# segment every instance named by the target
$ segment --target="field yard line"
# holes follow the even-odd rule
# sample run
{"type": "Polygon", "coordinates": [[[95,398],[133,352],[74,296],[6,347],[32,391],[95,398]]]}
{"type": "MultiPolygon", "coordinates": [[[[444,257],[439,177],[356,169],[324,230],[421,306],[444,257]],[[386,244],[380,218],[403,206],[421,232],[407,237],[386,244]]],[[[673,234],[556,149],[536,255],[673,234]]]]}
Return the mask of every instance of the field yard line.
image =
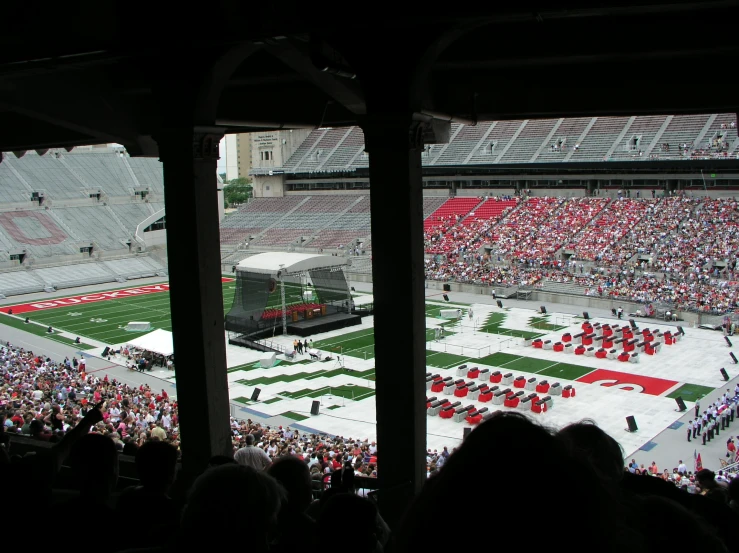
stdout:
{"type": "Polygon", "coordinates": [[[366,398],[364,397],[369,397],[373,395],[375,395],[375,391],[371,391],[373,392],[364,392],[366,393],[360,395],[353,398],[353,401],[361,401],[359,400],[366,398]]]}
{"type": "Polygon", "coordinates": [[[522,359],[528,359],[528,357],[524,356],[520,356],[516,358],[499,365],[494,365],[500,367],[504,367],[509,364],[512,363],[516,362],[522,359]]]}
{"type": "MultiPolygon", "coordinates": [[[[171,314],[166,311],[151,307],[142,302],[142,304],[131,305],[125,304],[109,304],[105,307],[101,307],[91,309],[82,304],[78,307],[87,311],[87,316],[95,317],[102,315],[126,318],[125,313],[132,312],[153,311],[167,317],[171,314]]],[[[53,313],[56,309],[45,310],[53,314],[45,318],[43,315],[40,319],[50,322],[54,322],[58,320],[69,320],[69,312],[54,314],[53,313]]],[[[70,308],[70,312],[77,306],[64,306],[65,309],[70,308]]]]}
{"type": "MultiPolygon", "coordinates": [[[[360,339],[370,335],[370,334],[374,335],[373,329],[368,329],[367,333],[360,336],[355,336],[348,338],[344,340],[337,340],[331,342],[332,338],[328,338],[315,341],[318,342],[326,342],[328,343],[320,346],[317,345],[313,346],[317,349],[326,349],[335,346],[335,345],[360,339]]],[[[342,336],[341,334],[336,337],[342,336]]]]}
{"type": "Polygon", "coordinates": [[[543,371],[556,366],[557,365],[562,364],[564,363],[558,362],[554,363],[554,364],[547,366],[540,370],[535,372],[534,374],[538,374],[543,371]]]}
{"type": "Polygon", "coordinates": [[[309,396],[309,395],[319,391],[329,389],[330,391],[330,386],[326,386],[316,389],[309,390],[309,391],[299,396],[295,396],[291,398],[289,396],[285,396],[289,399],[299,399],[303,397],[309,396]]]}
{"type": "MultiPolygon", "coordinates": [[[[96,317],[92,313],[78,319],[73,319],[68,316],[64,317],[36,319],[48,324],[55,325],[67,328],[74,328],[81,327],[85,328],[92,324],[105,324],[103,323],[93,323],[86,317],[93,315],[91,318],[102,318],[110,325],[116,325],[126,321],[130,321],[133,315],[111,315],[104,312],[95,314],[98,316],[96,317]]],[[[165,321],[169,319],[168,315],[162,313],[146,318],[165,321]]],[[[138,313],[147,314],[139,310],[138,313]]]]}

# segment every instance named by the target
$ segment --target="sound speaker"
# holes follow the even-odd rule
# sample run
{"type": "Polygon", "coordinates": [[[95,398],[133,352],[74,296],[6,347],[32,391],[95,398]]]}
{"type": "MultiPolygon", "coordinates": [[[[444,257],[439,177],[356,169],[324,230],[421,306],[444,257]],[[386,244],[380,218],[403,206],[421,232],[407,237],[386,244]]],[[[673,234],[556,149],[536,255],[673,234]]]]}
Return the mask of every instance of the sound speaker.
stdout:
{"type": "Polygon", "coordinates": [[[636,329],[638,327],[633,319],[629,319],[629,322],[632,329],[636,329]]]}
{"type": "Polygon", "coordinates": [[[677,326],[677,328],[678,332],[682,335],[685,335],[683,328],[681,326],[677,326]]]}
{"type": "Polygon", "coordinates": [[[628,431],[631,432],[636,432],[638,429],[638,427],[634,416],[628,416],[627,415],[626,420],[628,427],[628,431]]]}
{"type": "Polygon", "coordinates": [[[53,329],[50,325],[47,329],[48,334],[49,333],[53,333],[53,329]]]}
{"type": "Polygon", "coordinates": [[[467,427],[463,429],[463,439],[466,439],[472,431],[472,428],[467,427]]]}
{"type": "Polygon", "coordinates": [[[312,402],[312,405],[310,413],[314,416],[319,415],[320,403],[321,402],[316,400],[312,402]]]}
{"type": "Polygon", "coordinates": [[[502,301],[498,300],[496,302],[498,306],[498,307],[502,309],[503,307],[502,301]]]}
{"type": "Polygon", "coordinates": [[[451,291],[451,287],[450,284],[445,284],[443,285],[443,289],[446,293],[447,292],[451,291]]]}
{"type": "Polygon", "coordinates": [[[251,401],[257,401],[261,391],[261,389],[257,388],[255,388],[253,392],[251,397],[251,401]]]}
{"type": "Polygon", "coordinates": [[[546,314],[547,312],[546,307],[542,305],[541,307],[540,305],[540,313],[542,314],[546,314]]]}
{"type": "Polygon", "coordinates": [[[76,337],[75,342],[76,344],[80,344],[81,342],[81,341],[80,337],[76,337]]]}
{"type": "Polygon", "coordinates": [[[730,379],[730,378],[725,368],[722,368],[721,367],[720,372],[725,381],[729,381],[730,379]]]}
{"type": "Polygon", "coordinates": [[[730,352],[730,355],[735,364],[739,363],[739,362],[733,352],[730,352]]]}
{"type": "Polygon", "coordinates": [[[725,340],[728,346],[729,347],[733,347],[733,345],[728,336],[724,336],[725,340]]]}
{"type": "Polygon", "coordinates": [[[103,358],[104,357],[107,357],[109,353],[110,349],[110,347],[105,347],[105,348],[102,353],[103,358]]]}
{"type": "Polygon", "coordinates": [[[586,320],[590,320],[589,313],[587,312],[583,312],[583,318],[586,320]]]}
{"type": "Polygon", "coordinates": [[[26,324],[30,323],[30,318],[28,317],[25,318],[25,322],[26,324]]]}
{"type": "Polygon", "coordinates": [[[687,408],[682,398],[683,397],[676,397],[675,400],[678,406],[678,411],[683,412],[687,410],[687,408]]]}
{"type": "Polygon", "coordinates": [[[443,299],[447,302],[451,301],[449,299],[449,298],[447,294],[443,294],[443,299]]]}

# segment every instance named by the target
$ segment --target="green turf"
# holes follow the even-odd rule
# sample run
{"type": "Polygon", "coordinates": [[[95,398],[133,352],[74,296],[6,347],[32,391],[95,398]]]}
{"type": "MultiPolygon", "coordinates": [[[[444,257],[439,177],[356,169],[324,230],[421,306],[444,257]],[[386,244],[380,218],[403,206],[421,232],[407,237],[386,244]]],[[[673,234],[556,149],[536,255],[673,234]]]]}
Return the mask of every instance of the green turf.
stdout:
{"type": "Polygon", "coordinates": [[[328,394],[349,399],[360,400],[375,394],[374,389],[360,386],[344,385],[342,386],[326,386],[316,389],[303,389],[291,392],[283,392],[280,394],[291,399],[298,399],[306,397],[315,398],[328,394]]]}
{"type": "Polygon", "coordinates": [[[498,367],[504,367],[508,364],[521,358],[521,355],[516,355],[500,352],[477,359],[477,363],[498,367]]]}
{"type": "Polygon", "coordinates": [[[273,397],[260,403],[268,404],[272,404],[277,402],[282,401],[282,398],[276,397],[273,397]]]}
{"type": "Polygon", "coordinates": [[[303,421],[309,419],[310,417],[291,411],[287,411],[287,412],[282,413],[278,416],[282,416],[296,421],[303,421]]]}
{"type": "Polygon", "coordinates": [[[463,356],[441,352],[437,352],[429,350],[426,350],[426,364],[432,367],[444,369],[455,367],[468,361],[470,358],[463,356]]]}
{"type": "Polygon", "coordinates": [[[250,399],[242,396],[238,396],[240,397],[233,398],[233,401],[245,404],[249,404],[251,401],[250,399]]]}
{"type": "MultiPolygon", "coordinates": [[[[107,344],[124,343],[141,335],[141,332],[129,332],[123,329],[130,321],[149,321],[152,327],[171,331],[169,300],[169,292],[160,292],[150,294],[77,305],[37,311],[29,314],[32,320],[84,337],[88,337],[107,344]]],[[[230,309],[235,287],[233,282],[223,283],[224,313],[230,309]]]]}
{"type": "Polygon", "coordinates": [[[536,373],[558,364],[555,362],[527,357],[521,357],[518,359],[508,363],[503,367],[507,370],[512,370],[532,373],[536,373]]]}
{"type": "Polygon", "coordinates": [[[523,330],[506,328],[504,325],[506,317],[506,313],[500,312],[492,312],[486,319],[484,323],[478,328],[478,332],[485,332],[495,334],[517,337],[531,339],[539,337],[543,335],[543,333],[523,330]]]}
{"type": "Polygon", "coordinates": [[[9,315],[2,313],[2,318],[0,318],[0,324],[1,324],[25,331],[38,336],[43,337],[49,340],[76,347],[81,350],[86,350],[95,348],[95,346],[83,343],[75,344],[74,340],[60,335],[57,329],[51,334],[47,332],[47,327],[34,324],[26,324],[23,318],[9,315]]]}
{"type": "Polygon", "coordinates": [[[575,380],[595,370],[591,368],[587,367],[563,363],[558,363],[550,367],[539,371],[538,374],[570,380],[575,380]]]}
{"type": "Polygon", "coordinates": [[[347,355],[364,359],[368,359],[374,357],[374,329],[364,329],[357,331],[351,332],[323,340],[318,340],[313,343],[313,347],[340,355],[347,355]]]}
{"type": "Polygon", "coordinates": [[[568,327],[551,323],[549,319],[550,315],[546,315],[542,316],[534,316],[529,319],[529,325],[538,330],[550,332],[554,332],[562,330],[568,327]]]}
{"type": "Polygon", "coordinates": [[[342,406],[337,405],[333,405],[326,408],[329,410],[334,410],[339,408],[342,406]]]}
{"type": "Polygon", "coordinates": [[[700,399],[709,393],[713,391],[713,389],[709,387],[687,383],[689,384],[684,384],[666,396],[673,399],[680,397],[684,400],[694,402],[700,399]]]}

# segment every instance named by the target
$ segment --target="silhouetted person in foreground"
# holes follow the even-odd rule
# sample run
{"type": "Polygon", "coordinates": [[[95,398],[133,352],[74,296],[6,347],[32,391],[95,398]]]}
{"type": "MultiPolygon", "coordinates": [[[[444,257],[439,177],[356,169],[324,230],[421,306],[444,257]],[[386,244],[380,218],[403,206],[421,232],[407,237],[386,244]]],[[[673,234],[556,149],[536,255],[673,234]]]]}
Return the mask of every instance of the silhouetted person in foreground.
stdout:
{"type": "Polygon", "coordinates": [[[613,499],[625,507],[625,523],[634,531],[640,534],[648,551],[695,550],[716,553],[728,551],[723,542],[715,536],[715,528],[727,522],[720,512],[722,507],[709,505],[704,497],[691,495],[672,484],[659,478],[632,474],[624,471],[622,449],[618,443],[589,419],[566,426],[556,434],[569,450],[572,456],[585,460],[612,495],[613,499]]]}
{"type": "Polygon", "coordinates": [[[267,469],[267,473],[276,479],[286,492],[286,500],[282,505],[278,519],[278,535],[277,542],[270,551],[291,552],[311,546],[316,529],[316,523],[305,513],[312,500],[312,489],[310,473],[306,463],[297,457],[292,456],[278,457],[267,469]]]}
{"type": "Polygon", "coordinates": [[[590,467],[571,454],[564,443],[526,417],[515,413],[497,413],[472,432],[455,453],[451,455],[437,475],[429,479],[412,505],[398,534],[395,551],[406,553],[422,551],[474,551],[488,549],[494,542],[495,550],[515,551],[523,548],[527,538],[562,540],[560,547],[569,553],[621,552],[639,553],[647,551],[642,536],[624,524],[624,509],[612,496],[590,467]],[[524,473],[520,469],[537,462],[543,462],[550,477],[538,478],[524,473]],[[456,505],[462,507],[469,518],[445,527],[446,513],[454,511],[456,505]],[[478,470],[482,466],[486,475],[496,475],[491,482],[478,470]],[[469,529],[454,527],[459,524],[465,525],[465,520],[469,520],[469,529]],[[491,527],[488,533],[486,524],[489,519],[491,527]]]}
{"type": "Polygon", "coordinates": [[[141,485],[124,490],[118,499],[116,507],[119,516],[125,518],[138,511],[142,505],[155,506],[156,514],[136,532],[129,534],[123,533],[120,538],[126,547],[134,547],[143,543],[154,545],[165,545],[176,532],[179,522],[181,506],[169,497],[168,492],[175,479],[178,455],[177,449],[171,444],[164,442],[148,441],[140,447],[135,458],[137,474],[141,485]]]}

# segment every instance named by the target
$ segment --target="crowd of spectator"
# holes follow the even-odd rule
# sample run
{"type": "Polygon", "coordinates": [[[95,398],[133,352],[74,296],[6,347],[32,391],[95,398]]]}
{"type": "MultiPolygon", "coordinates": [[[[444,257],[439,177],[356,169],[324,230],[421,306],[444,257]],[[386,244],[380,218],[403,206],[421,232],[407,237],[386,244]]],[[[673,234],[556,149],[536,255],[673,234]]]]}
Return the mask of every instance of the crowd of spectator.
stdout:
{"type": "Polygon", "coordinates": [[[675,309],[691,309],[706,312],[728,312],[738,307],[736,267],[739,244],[739,204],[733,199],[710,199],[678,195],[658,199],[622,197],[616,200],[590,197],[566,200],[555,198],[530,198],[508,215],[488,222],[477,220],[468,222],[463,218],[446,232],[438,235],[427,246],[427,253],[436,254],[426,262],[426,279],[501,286],[541,286],[546,282],[571,282],[583,286],[583,293],[639,302],[662,302],[674,304],[675,309]],[[566,250],[575,252],[565,262],[563,254],[566,250]],[[583,262],[588,262],[588,270],[583,274],[583,262]]]}
{"type": "MultiPolygon", "coordinates": [[[[59,361],[7,344],[0,348],[2,420],[0,466],[4,495],[16,513],[78,513],[84,524],[58,540],[54,549],[76,550],[92,536],[87,517],[94,515],[115,528],[132,519],[141,522],[124,531],[98,529],[106,551],[176,552],[204,545],[215,551],[233,549],[243,540],[242,527],[249,525],[248,548],[259,552],[315,551],[325,549],[328,538],[362,553],[378,553],[388,548],[402,553],[430,548],[483,547],[487,538],[479,532],[428,532],[440,505],[475,505],[479,500],[479,476],[472,468],[486,458],[500,498],[485,515],[497,520],[520,515],[534,528],[569,528],[576,522],[578,531],[568,533],[568,549],[575,551],[614,551],[659,552],[682,546],[716,553],[739,550],[734,534],[738,521],[739,482],[705,470],[690,474],[682,463],[672,472],[660,473],[654,462],[648,470],[631,462],[625,470],[621,446],[589,420],[554,431],[520,414],[502,411],[477,427],[456,450],[426,451],[428,480],[401,520],[396,520],[392,531],[363,489],[363,478],[377,476],[377,444],[360,439],[310,435],[291,429],[232,419],[233,455],[217,456],[200,468],[179,468],[179,426],[176,401],[145,386],[132,387],[87,373],[75,359],[59,361]],[[511,476],[507,468],[531,461],[531,443],[546,461],[547,470],[564,483],[563,493],[532,510],[530,499],[540,493],[540,482],[511,476]],[[13,454],[13,437],[22,434],[53,445],[32,455],[13,454]],[[119,479],[120,454],[132,456],[138,481],[124,488],[119,479]],[[64,487],[59,487],[62,464],[71,468],[64,487]],[[664,531],[673,523],[687,532],[664,531]]],[[[5,545],[12,551],[35,539],[18,529],[6,533],[5,545]]],[[[498,532],[496,545],[507,548],[520,543],[519,532],[498,532]]]]}

